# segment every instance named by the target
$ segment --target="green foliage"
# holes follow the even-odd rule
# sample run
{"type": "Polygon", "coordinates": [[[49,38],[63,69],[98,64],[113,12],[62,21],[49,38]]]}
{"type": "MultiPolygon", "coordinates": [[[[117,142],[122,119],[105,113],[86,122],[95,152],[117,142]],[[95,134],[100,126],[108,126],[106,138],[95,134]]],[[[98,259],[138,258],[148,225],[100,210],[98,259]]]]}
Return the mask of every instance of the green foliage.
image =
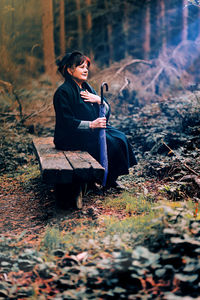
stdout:
{"type": "Polygon", "coordinates": [[[46,229],[45,234],[43,240],[41,244],[41,248],[45,249],[46,250],[51,251],[62,246],[63,242],[63,238],[62,234],[59,229],[59,228],[55,227],[57,226],[53,227],[48,226],[46,229]]]}
{"type": "Polygon", "coordinates": [[[79,222],[73,224],[70,222],[65,229],[61,231],[56,227],[47,227],[43,240],[41,243],[41,247],[51,252],[54,249],[59,247],[69,251],[74,251],[80,249],[83,251],[91,249],[95,250],[104,249],[105,247],[114,247],[116,243],[128,246],[129,245],[133,245],[144,239],[152,229],[160,223],[160,221],[153,222],[151,221],[159,216],[161,210],[155,210],[153,209],[155,205],[153,202],[143,195],[135,196],[127,192],[126,192],[119,196],[111,198],[106,198],[102,203],[104,207],[110,208],[114,211],[121,210],[124,216],[120,221],[117,217],[105,215],[101,215],[97,221],[93,221],[79,218],[79,222]],[[135,241],[134,236],[137,232],[137,238],[135,241]]]}
{"type": "Polygon", "coordinates": [[[158,212],[154,211],[150,213],[142,216],[138,216],[128,217],[122,220],[120,220],[115,217],[105,217],[104,221],[105,223],[106,231],[106,235],[120,234],[127,233],[137,233],[142,232],[143,235],[146,235],[155,225],[156,224],[152,223],[152,219],[156,218],[158,216],[158,212]]]}
{"type": "Polygon", "coordinates": [[[138,196],[135,195],[128,192],[123,192],[119,197],[115,198],[108,198],[104,201],[103,205],[106,207],[110,208],[121,209],[125,210],[126,213],[135,214],[139,214],[146,213],[150,212],[153,205],[152,200],[142,194],[141,194],[138,196]]]}

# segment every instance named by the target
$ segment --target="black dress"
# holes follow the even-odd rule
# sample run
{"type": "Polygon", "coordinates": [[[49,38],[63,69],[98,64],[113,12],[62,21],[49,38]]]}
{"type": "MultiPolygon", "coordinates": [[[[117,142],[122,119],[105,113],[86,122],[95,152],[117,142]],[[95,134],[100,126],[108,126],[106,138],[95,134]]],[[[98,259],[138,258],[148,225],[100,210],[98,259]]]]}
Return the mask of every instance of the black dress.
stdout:
{"type": "MultiPolygon", "coordinates": [[[[96,103],[92,104],[83,100],[80,95],[80,88],[70,76],[68,76],[65,81],[56,91],[54,95],[54,107],[56,115],[56,120],[54,136],[54,142],[57,149],[66,150],[81,150],[89,152],[98,162],[99,160],[99,130],[97,129],[92,130],[88,129],[80,130],[78,127],[81,121],[93,121],[99,117],[99,105],[96,103]]],[[[136,159],[130,144],[127,139],[124,133],[107,124],[106,133],[108,156],[108,176],[107,180],[108,184],[114,182],[119,175],[128,174],[128,169],[137,163],[136,159]]],[[[96,94],[95,90],[85,81],[83,88],[94,94],[96,94]]],[[[110,108],[106,116],[108,121],[110,113],[110,108]]]]}

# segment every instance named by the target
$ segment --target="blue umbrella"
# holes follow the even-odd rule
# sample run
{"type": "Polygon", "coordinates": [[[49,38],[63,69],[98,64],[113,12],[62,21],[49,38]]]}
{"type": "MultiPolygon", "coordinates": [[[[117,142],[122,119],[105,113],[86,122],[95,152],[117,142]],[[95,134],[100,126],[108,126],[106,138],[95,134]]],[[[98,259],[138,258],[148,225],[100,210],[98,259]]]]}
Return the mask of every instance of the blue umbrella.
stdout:
{"type": "MultiPolygon", "coordinates": [[[[102,183],[102,186],[105,187],[108,173],[108,163],[107,148],[106,137],[106,133],[105,129],[101,128],[99,131],[99,135],[100,151],[100,163],[104,168],[105,169],[104,176],[102,183]]],[[[108,84],[105,82],[103,82],[101,86],[101,102],[99,110],[99,117],[105,117],[105,106],[103,100],[103,90],[104,86],[106,87],[106,91],[108,91],[108,84]]]]}

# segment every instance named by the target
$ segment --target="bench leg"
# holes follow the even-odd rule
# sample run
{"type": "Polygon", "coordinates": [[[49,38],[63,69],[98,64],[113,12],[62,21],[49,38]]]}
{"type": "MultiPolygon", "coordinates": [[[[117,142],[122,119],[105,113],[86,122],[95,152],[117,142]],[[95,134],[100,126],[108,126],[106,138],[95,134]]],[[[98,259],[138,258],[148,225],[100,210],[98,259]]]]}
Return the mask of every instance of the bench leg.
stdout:
{"type": "Polygon", "coordinates": [[[82,209],[82,204],[83,190],[81,185],[80,185],[76,187],[78,188],[77,189],[75,195],[75,200],[76,208],[81,209],[82,209]]]}
{"type": "Polygon", "coordinates": [[[82,207],[82,198],[85,192],[86,187],[86,184],[80,183],[77,183],[73,184],[57,184],[55,188],[56,188],[56,199],[58,206],[64,209],[71,208],[76,208],[81,209],[82,207]]]}

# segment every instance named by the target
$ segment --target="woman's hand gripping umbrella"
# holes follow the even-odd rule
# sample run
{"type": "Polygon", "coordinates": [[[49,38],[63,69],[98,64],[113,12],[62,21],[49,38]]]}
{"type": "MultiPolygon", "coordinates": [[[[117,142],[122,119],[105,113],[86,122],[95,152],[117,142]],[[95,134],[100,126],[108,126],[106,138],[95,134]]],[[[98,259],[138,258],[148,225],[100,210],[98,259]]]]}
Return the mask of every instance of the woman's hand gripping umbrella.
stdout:
{"type": "MultiPolygon", "coordinates": [[[[106,133],[104,128],[101,128],[99,131],[99,135],[100,153],[100,163],[104,168],[105,169],[104,176],[102,183],[102,186],[105,187],[108,173],[108,161],[107,150],[106,133]]],[[[108,84],[105,82],[103,82],[101,86],[101,102],[99,110],[99,117],[105,117],[105,106],[103,100],[103,90],[104,86],[106,87],[106,91],[108,91],[108,84]]]]}

